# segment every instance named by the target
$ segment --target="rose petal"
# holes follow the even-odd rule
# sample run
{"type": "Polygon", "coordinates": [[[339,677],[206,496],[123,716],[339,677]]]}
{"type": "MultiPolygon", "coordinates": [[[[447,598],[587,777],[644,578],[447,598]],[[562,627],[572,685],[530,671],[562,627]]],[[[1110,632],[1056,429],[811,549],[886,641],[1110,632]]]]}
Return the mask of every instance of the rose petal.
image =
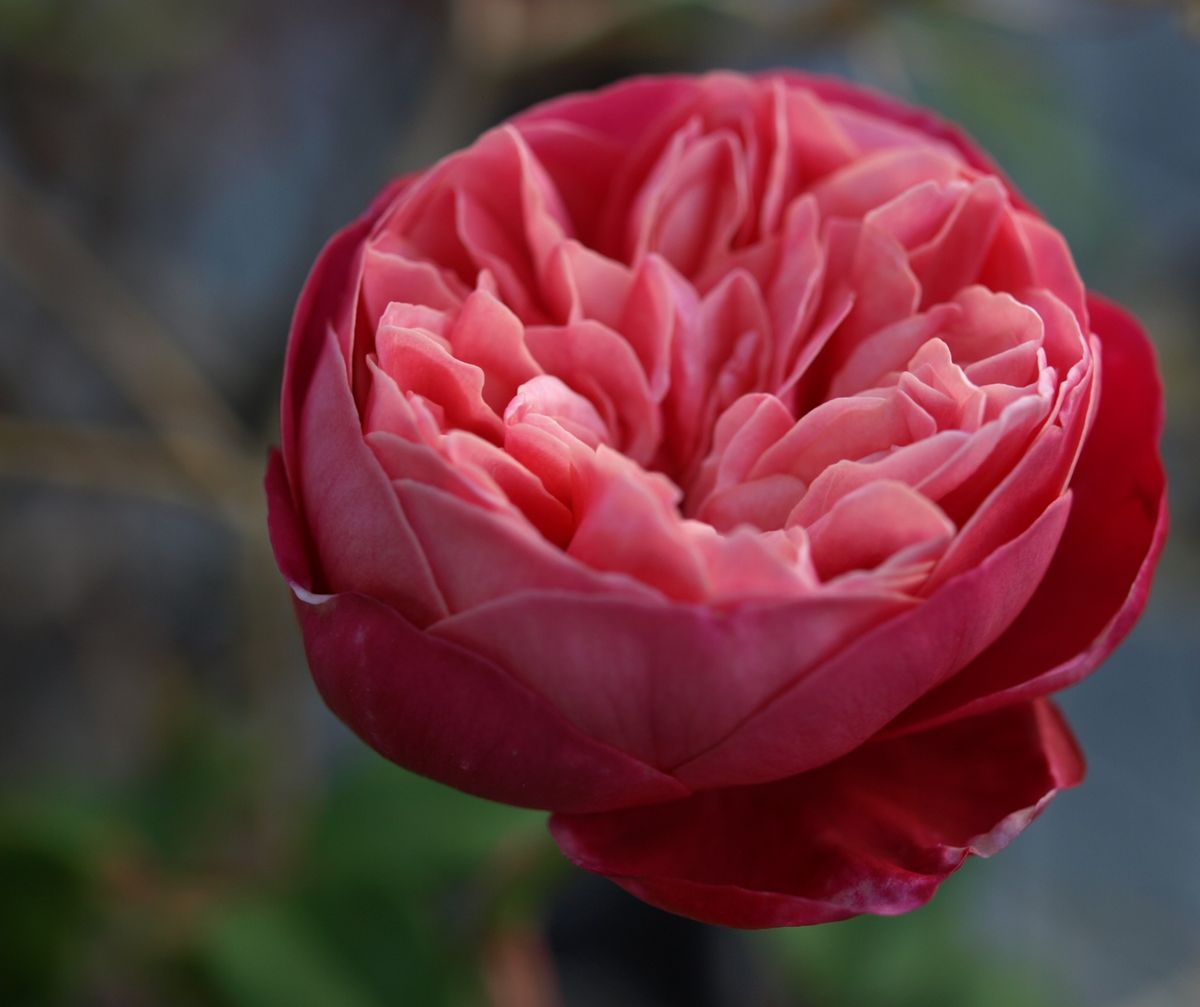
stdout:
{"type": "Polygon", "coordinates": [[[332,331],[325,341],[324,357],[315,370],[299,415],[297,434],[299,457],[288,462],[299,508],[312,535],[319,576],[315,584],[323,591],[358,591],[386,601],[419,626],[446,613],[447,608],[411,528],[392,491],[388,478],[366,442],[345,376],[345,364],[332,331]]]}
{"type": "Polygon", "coordinates": [[[738,927],[790,926],[834,921],[860,913],[897,914],[922,906],[970,854],[988,856],[1002,848],[1038,814],[1058,791],[1078,784],[1084,773],[1083,760],[1062,718],[1050,703],[1039,701],[904,738],[871,744],[839,761],[808,773],[765,785],[709,791],[674,802],[595,814],[555,814],[550,829],[563,852],[580,867],[603,874],[649,903],[705,922],[738,927]]]}
{"type": "Polygon", "coordinates": [[[541,369],[530,354],[524,342],[524,327],[518,318],[499,300],[483,290],[477,290],[468,296],[452,326],[448,338],[457,359],[481,369],[485,378],[481,397],[496,414],[501,415],[520,385],[541,373],[541,369]]]}
{"type": "Polygon", "coordinates": [[[821,577],[827,580],[849,570],[874,568],[896,553],[922,547],[922,558],[931,558],[933,549],[944,548],[956,530],[952,521],[931,501],[902,482],[878,479],[844,496],[818,521],[809,528],[814,564],[821,577]]]}
{"type": "Polygon", "coordinates": [[[1089,300],[1089,313],[1101,344],[1101,394],[1096,418],[1071,484],[1075,501],[1055,557],[1038,591],[1008,631],[970,665],[904,715],[896,729],[941,722],[1065,688],[1094,670],[1125,637],[1146,603],[1153,571],[1164,544],[1167,528],[1165,478],[1157,448],[1162,426],[1162,399],[1152,349],[1136,320],[1117,306],[1094,295],[1089,300]]]}
{"type": "Polygon", "coordinates": [[[674,768],[674,775],[691,787],[703,788],[764,782],[803,772],[839,757],[866,741],[910,704],[983,651],[1010,625],[1028,602],[1050,562],[1067,517],[1070,499],[1062,498],[1021,536],[998,549],[979,565],[949,583],[915,607],[858,636],[820,662],[785,680],[776,679],[774,689],[718,743],[674,768]]]}
{"type": "MultiPolygon", "coordinates": [[[[713,746],[787,683],[881,622],[912,607],[910,598],[881,592],[827,593],[794,599],[742,604],[728,611],[658,599],[611,596],[581,597],[559,592],[538,591],[513,594],[442,620],[431,632],[481,654],[525,680],[585,732],[665,770],[713,746]]],[[[809,740],[799,728],[793,742],[803,748],[809,740]]],[[[817,730],[841,733],[832,721],[817,730]]]]}
{"type": "Polygon", "coordinates": [[[589,567],[571,558],[516,515],[499,514],[465,502],[433,486],[407,479],[394,482],[394,491],[410,521],[424,560],[438,585],[450,612],[464,611],[515,591],[542,588],[565,589],[579,594],[606,593],[653,597],[653,590],[622,574],[589,567]]]}
{"type": "Polygon", "coordinates": [[[676,781],[629,756],[583,735],[550,707],[546,701],[486,660],[418,629],[378,601],[356,593],[317,597],[298,591],[295,601],[310,668],[322,697],[339,718],[382,755],[414,771],[482,797],[526,807],[596,809],[680,796],[686,792],[676,781]]]}

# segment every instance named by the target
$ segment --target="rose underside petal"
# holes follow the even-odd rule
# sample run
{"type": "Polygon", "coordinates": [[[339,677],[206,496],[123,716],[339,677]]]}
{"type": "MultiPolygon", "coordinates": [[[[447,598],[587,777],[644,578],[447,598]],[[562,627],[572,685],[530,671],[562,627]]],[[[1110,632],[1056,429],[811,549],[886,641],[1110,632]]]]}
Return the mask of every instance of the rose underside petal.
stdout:
{"type": "Polygon", "coordinates": [[[865,912],[895,914],[922,905],[969,854],[989,855],[1005,846],[1059,790],[1079,783],[1084,765],[1066,725],[1053,705],[1039,701],[898,739],[870,744],[844,759],[808,773],[766,785],[714,790],[669,803],[591,815],[555,814],[550,827],[563,852],[580,866],[607,875],[651,904],[709,922],[748,928],[828,922],[865,912]]]}

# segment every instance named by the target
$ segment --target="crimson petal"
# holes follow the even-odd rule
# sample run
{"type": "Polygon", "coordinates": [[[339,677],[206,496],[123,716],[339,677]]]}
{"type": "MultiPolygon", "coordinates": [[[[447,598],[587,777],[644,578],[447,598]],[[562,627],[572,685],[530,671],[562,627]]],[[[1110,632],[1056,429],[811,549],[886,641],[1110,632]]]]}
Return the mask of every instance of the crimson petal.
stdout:
{"type": "Polygon", "coordinates": [[[1043,699],[906,737],[876,742],[820,769],[765,785],[708,791],[674,802],[596,814],[554,815],[549,826],[562,851],[580,867],[605,875],[649,903],[702,921],[748,928],[815,924],[865,913],[898,914],[923,905],[970,854],[988,856],[1002,848],[1061,790],[1081,781],[1085,765],[1066,724],[1054,706],[1043,699]]]}

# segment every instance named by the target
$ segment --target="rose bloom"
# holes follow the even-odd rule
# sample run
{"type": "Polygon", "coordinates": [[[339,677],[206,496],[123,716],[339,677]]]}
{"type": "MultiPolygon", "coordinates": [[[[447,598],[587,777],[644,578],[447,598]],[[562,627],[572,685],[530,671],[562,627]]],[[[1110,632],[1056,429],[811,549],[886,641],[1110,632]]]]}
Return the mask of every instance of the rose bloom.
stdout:
{"type": "Polygon", "coordinates": [[[553,811],[550,829],[567,857],[658,906],[705,921],[749,927],[812,923],[918,907],[968,855],[998,851],[1085,768],[1078,747],[1048,695],[1089,674],[1127,633],[1143,605],[1165,532],[1160,386],[1148,341],[1128,313],[1085,291],[1064,241],[966,137],[929,114],[835,80],[785,73],[642,78],[535,106],[427,170],[396,181],[321,253],[294,314],[283,386],[282,443],[267,472],[272,545],[292,592],[316,686],[335,713],[383,756],[483,798],[553,811]]]}

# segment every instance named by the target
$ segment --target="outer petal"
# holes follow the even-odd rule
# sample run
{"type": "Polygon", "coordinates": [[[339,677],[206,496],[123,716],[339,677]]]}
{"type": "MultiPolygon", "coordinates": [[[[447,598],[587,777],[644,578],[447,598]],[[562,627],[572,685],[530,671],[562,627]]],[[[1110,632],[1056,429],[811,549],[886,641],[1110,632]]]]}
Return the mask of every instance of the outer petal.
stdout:
{"type": "Polygon", "coordinates": [[[426,622],[445,612],[444,602],[430,576],[383,472],[363,440],[361,424],[350,390],[350,355],[363,242],[379,216],[408,183],[402,178],[385,189],[363,216],[334,237],[323,250],[311,272],[293,318],[285,367],[281,421],[283,459],[291,493],[302,522],[313,534],[305,546],[312,563],[312,586],[361,589],[389,600],[418,622],[426,622]],[[395,569],[409,570],[403,584],[397,584],[395,569]]]}
{"type": "Polygon", "coordinates": [[[307,559],[280,455],[273,454],[268,471],[269,524],[273,548],[292,590],[311,671],[324,700],[347,725],[386,757],[410,769],[476,795],[521,806],[587,811],[680,797],[688,791],[676,781],[629,756],[582,734],[538,695],[487,660],[414,627],[395,610],[361,594],[314,595],[307,589],[307,559]]]}
{"type": "Polygon", "coordinates": [[[741,927],[765,927],[829,922],[862,913],[897,914],[921,906],[970,853],[987,856],[1006,846],[1059,790],[1075,785],[1083,777],[1084,763],[1062,718],[1049,702],[1038,701],[904,738],[874,743],[835,763],[806,774],[761,786],[710,791],[671,803],[598,814],[553,816],[550,829],[565,854],[581,867],[608,876],[639,897],[662,908],[708,922],[741,927]]]}
{"type": "Polygon", "coordinates": [[[1163,418],[1161,389],[1152,350],[1136,320],[1117,306],[1093,295],[1088,304],[1091,323],[1101,343],[1100,398],[1097,414],[1070,486],[1075,499],[1070,517],[1048,573],[1025,610],[1003,636],[958,675],[919,702],[898,721],[896,730],[907,730],[973,714],[1065,688],[1094,670],[1127,635],[1145,604],[1151,579],[1167,533],[1165,478],[1158,448],[1163,418]]]}
{"type": "MultiPolygon", "coordinates": [[[[585,733],[666,771],[714,745],[777,691],[889,617],[912,608],[911,598],[883,593],[834,596],[744,604],[729,612],[657,599],[579,594],[562,591],[529,591],[510,595],[443,619],[429,633],[478,654],[522,679],[585,733]]],[[[828,760],[829,734],[843,737],[848,727],[832,723],[795,742],[805,756],[815,747],[828,760]]]]}

